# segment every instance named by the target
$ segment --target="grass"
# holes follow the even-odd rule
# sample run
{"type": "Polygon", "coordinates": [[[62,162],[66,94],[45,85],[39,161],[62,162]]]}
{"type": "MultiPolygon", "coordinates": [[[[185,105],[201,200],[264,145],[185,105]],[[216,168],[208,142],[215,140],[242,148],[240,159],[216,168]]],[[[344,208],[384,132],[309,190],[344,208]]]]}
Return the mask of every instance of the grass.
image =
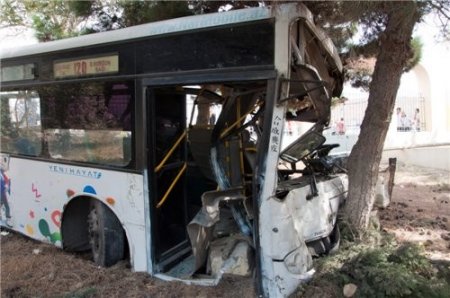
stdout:
{"type": "Polygon", "coordinates": [[[344,297],[342,289],[346,284],[353,283],[358,287],[354,297],[434,297],[438,298],[450,297],[450,268],[448,262],[432,262],[425,257],[423,247],[409,243],[398,245],[391,235],[373,229],[356,241],[353,233],[348,233],[344,227],[341,248],[336,254],[316,260],[317,274],[312,282],[301,287],[296,294],[297,297],[344,297]]]}

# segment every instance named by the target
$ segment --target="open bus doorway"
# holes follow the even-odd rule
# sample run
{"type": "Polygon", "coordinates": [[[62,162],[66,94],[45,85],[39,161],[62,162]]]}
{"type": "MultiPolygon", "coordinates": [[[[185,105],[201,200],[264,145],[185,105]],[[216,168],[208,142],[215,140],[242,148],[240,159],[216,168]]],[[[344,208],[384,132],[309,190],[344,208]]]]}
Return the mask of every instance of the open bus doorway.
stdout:
{"type": "Polygon", "coordinates": [[[151,224],[152,228],[152,250],[159,267],[156,271],[165,271],[170,264],[172,259],[178,259],[177,255],[188,253],[187,237],[184,227],[188,219],[186,193],[186,154],[187,156],[184,134],[186,128],[185,119],[185,96],[170,88],[148,89],[148,104],[149,108],[148,115],[148,141],[149,179],[150,201],[152,212],[151,224]]]}
{"type": "Polygon", "coordinates": [[[147,87],[148,109],[148,137],[149,179],[153,252],[155,265],[155,273],[170,273],[180,260],[190,258],[190,265],[182,264],[189,272],[208,273],[207,264],[194,265],[192,255],[196,248],[188,234],[188,225],[204,207],[202,199],[205,193],[220,196],[220,192],[231,190],[239,194],[237,201],[220,201],[221,223],[210,232],[218,237],[241,233],[249,236],[252,232],[252,184],[258,134],[267,86],[267,81],[246,82],[217,84],[182,85],[159,87],[147,87]],[[216,149],[217,155],[211,158],[212,147],[216,149]]]}

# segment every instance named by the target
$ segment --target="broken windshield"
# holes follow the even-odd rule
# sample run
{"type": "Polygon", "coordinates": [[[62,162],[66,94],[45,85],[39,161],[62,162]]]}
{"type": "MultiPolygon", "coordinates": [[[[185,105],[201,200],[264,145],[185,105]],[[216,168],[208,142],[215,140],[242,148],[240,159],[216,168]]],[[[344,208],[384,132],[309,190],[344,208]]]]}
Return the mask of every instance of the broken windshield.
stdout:
{"type": "Polygon", "coordinates": [[[324,136],[316,131],[318,130],[317,126],[313,126],[309,131],[304,134],[292,143],[285,149],[280,153],[280,158],[288,162],[297,162],[309,155],[322,145],[326,140],[324,136]]]}

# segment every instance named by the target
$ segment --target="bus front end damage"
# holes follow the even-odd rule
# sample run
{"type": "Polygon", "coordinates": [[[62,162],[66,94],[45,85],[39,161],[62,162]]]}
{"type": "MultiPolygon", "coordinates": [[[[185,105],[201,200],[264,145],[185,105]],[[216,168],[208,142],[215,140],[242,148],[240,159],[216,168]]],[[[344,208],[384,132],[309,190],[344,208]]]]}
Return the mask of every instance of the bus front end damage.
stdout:
{"type": "Polygon", "coordinates": [[[296,5],[296,19],[287,23],[289,27],[288,45],[289,69],[285,72],[278,70],[275,78],[250,82],[228,82],[220,84],[201,86],[194,104],[198,106],[197,124],[189,124],[187,137],[192,157],[203,170],[205,176],[212,178],[217,186],[215,190],[205,191],[201,197],[201,209],[193,218],[187,228],[193,254],[189,259],[189,270],[184,269],[184,277],[191,276],[188,282],[215,285],[224,274],[248,276],[255,272],[258,294],[267,297],[284,297],[292,294],[301,283],[309,280],[314,272],[312,258],[328,254],[338,249],[340,238],[337,217],[340,206],[344,203],[347,192],[346,156],[333,156],[328,153],[338,145],[325,143],[323,130],[329,125],[331,98],[340,95],[343,83],[342,66],[336,51],[327,37],[313,25],[311,15],[303,7],[296,5]],[[296,140],[280,150],[286,121],[303,122],[304,131],[296,140]],[[214,122],[202,127],[200,118],[210,119],[208,112],[213,105],[220,105],[220,112],[214,122]],[[210,145],[206,154],[204,146],[196,146],[198,138],[210,145]]]}
{"type": "MultiPolygon", "coordinates": [[[[238,92],[224,101],[221,113],[211,133],[210,164],[218,189],[203,193],[201,209],[187,227],[193,253],[193,265],[191,273],[201,272],[212,277],[206,284],[216,284],[224,274],[247,276],[251,275],[253,270],[262,270],[263,264],[258,265],[258,255],[264,252],[270,259],[274,274],[264,276],[268,290],[275,290],[280,295],[288,295],[303,281],[309,280],[314,271],[312,267],[312,257],[326,255],[338,248],[340,234],[336,223],[339,207],[344,202],[347,190],[347,179],[344,156],[329,156],[329,152],[336,145],[324,145],[325,139],[322,133],[327,120],[321,119],[313,122],[312,127],[276,155],[276,167],[272,169],[277,178],[268,198],[262,198],[262,191],[267,182],[263,169],[267,166],[270,157],[262,151],[267,140],[264,131],[275,132],[274,126],[267,128],[267,122],[271,122],[266,89],[252,87],[248,90],[238,92]],[[270,216],[261,218],[261,208],[270,212],[270,216]],[[242,114],[236,113],[237,110],[246,111],[242,114]]],[[[311,110],[316,106],[314,97],[307,97],[311,104],[303,111],[311,123],[311,110]]],[[[302,111],[296,110],[297,118],[302,119],[302,111]]],[[[275,134],[267,133],[272,141],[275,134]]],[[[191,132],[197,129],[191,126],[191,132]]],[[[283,133],[281,129],[280,140],[283,133]]]]}
{"type": "MultiPolygon", "coordinates": [[[[214,126],[210,130],[208,136],[210,140],[209,163],[218,189],[202,193],[202,208],[188,225],[188,231],[193,253],[191,273],[201,272],[211,276],[209,284],[216,284],[223,274],[250,276],[255,269],[259,293],[269,297],[286,296],[292,293],[300,283],[309,280],[313,274],[312,257],[326,255],[338,248],[340,235],[337,223],[337,213],[345,198],[347,191],[347,179],[344,156],[330,156],[329,152],[338,145],[326,145],[322,133],[328,124],[330,117],[331,96],[339,96],[342,89],[342,67],[335,50],[320,32],[306,19],[298,19],[290,25],[290,66],[289,75],[264,82],[217,86],[208,90],[214,94],[208,98],[220,98],[221,111],[214,126]],[[280,150],[286,121],[302,121],[306,131],[284,149],[280,150]]],[[[205,92],[201,92],[203,96],[198,96],[197,104],[209,102],[205,92]]],[[[190,132],[194,135],[198,129],[191,125],[190,132]]]]}

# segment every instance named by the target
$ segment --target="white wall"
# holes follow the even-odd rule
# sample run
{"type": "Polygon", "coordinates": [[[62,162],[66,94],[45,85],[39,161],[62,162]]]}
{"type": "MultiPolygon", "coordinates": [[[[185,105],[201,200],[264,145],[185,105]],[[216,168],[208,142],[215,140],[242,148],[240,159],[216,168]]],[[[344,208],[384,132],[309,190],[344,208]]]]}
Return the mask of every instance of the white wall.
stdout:
{"type": "MultiPolygon", "coordinates": [[[[390,149],[384,151],[382,160],[386,162],[391,157],[396,157],[399,163],[416,165],[419,166],[450,171],[450,145],[448,146],[439,146],[433,147],[429,146],[425,147],[408,148],[400,149],[390,149]]],[[[450,183],[450,173],[447,182],[450,183]]]]}

